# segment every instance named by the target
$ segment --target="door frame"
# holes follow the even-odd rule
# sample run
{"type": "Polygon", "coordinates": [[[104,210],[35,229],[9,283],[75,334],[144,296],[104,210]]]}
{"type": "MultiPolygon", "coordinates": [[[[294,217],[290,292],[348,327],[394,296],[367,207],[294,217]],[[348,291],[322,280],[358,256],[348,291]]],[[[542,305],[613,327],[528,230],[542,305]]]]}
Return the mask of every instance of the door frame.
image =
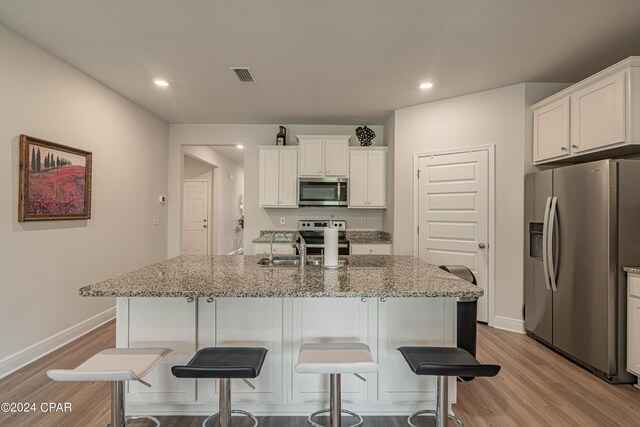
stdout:
{"type": "Polygon", "coordinates": [[[488,311],[488,322],[489,326],[493,326],[495,322],[495,162],[495,144],[484,145],[465,147],[441,149],[417,152],[413,153],[413,256],[419,257],[419,238],[418,233],[419,217],[419,184],[418,180],[419,160],[423,157],[434,157],[444,155],[486,151],[488,155],[488,246],[488,254],[489,258],[488,267],[487,299],[488,311]]]}
{"type": "MultiPolygon", "coordinates": [[[[212,225],[212,202],[213,204],[212,195],[212,183],[210,179],[183,179],[182,197],[182,201],[184,204],[184,184],[188,182],[205,182],[207,185],[207,197],[208,201],[207,206],[207,255],[212,254],[213,239],[214,235],[214,231],[212,225]]],[[[183,250],[182,245],[182,238],[180,241],[180,249],[181,255],[183,250]]],[[[182,209],[181,210],[181,225],[184,219],[182,209]]]]}

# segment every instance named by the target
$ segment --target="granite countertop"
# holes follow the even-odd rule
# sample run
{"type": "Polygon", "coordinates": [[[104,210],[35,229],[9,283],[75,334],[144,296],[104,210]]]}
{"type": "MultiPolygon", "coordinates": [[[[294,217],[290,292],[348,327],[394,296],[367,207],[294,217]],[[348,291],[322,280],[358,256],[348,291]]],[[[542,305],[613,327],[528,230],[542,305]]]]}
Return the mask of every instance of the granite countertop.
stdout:
{"type": "Polygon", "coordinates": [[[261,256],[207,256],[183,255],[124,274],[80,289],[80,296],[92,297],[479,297],[483,295],[482,289],[413,256],[365,255],[346,256],[348,264],[344,267],[336,270],[328,270],[321,267],[308,266],[301,270],[297,267],[277,266],[263,266],[256,264],[261,256]]]}
{"type": "Polygon", "coordinates": [[[640,267],[623,267],[623,270],[628,273],[636,274],[640,274],[640,267]]]}
{"type": "Polygon", "coordinates": [[[270,230],[261,230],[259,237],[252,240],[252,243],[270,243],[272,234],[277,233],[272,243],[293,243],[295,239],[298,235],[298,231],[270,230]]]}
{"type": "Polygon", "coordinates": [[[347,240],[352,244],[392,244],[391,234],[387,232],[379,231],[347,231],[346,236],[347,240]]]}

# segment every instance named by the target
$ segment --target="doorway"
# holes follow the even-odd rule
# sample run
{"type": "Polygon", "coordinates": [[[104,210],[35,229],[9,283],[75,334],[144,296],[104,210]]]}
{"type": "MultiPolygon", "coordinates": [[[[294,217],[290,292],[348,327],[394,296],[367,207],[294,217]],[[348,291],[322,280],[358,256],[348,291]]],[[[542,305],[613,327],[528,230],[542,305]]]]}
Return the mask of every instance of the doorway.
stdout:
{"type": "Polygon", "coordinates": [[[183,216],[182,239],[182,255],[208,255],[209,239],[209,196],[209,185],[208,181],[202,180],[184,180],[183,197],[183,216]]]}
{"type": "Polygon", "coordinates": [[[414,216],[416,235],[414,251],[418,257],[433,265],[464,265],[472,271],[478,283],[485,293],[478,301],[478,321],[487,322],[492,318],[493,308],[493,205],[494,172],[493,146],[416,154],[414,163],[415,173],[414,199],[415,212],[414,216]]]}

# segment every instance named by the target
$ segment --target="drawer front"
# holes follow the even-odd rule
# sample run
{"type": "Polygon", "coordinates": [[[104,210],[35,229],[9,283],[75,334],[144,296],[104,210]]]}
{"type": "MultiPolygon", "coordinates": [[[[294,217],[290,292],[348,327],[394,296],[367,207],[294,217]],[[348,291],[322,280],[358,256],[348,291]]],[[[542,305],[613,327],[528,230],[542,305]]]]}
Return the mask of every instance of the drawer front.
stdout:
{"type": "Polygon", "coordinates": [[[370,245],[358,244],[352,244],[351,247],[351,255],[391,255],[391,245],[385,244],[374,244],[370,245]]]}
{"type": "Polygon", "coordinates": [[[640,276],[634,275],[630,275],[628,281],[628,288],[629,296],[631,297],[640,298],[640,276]]]}

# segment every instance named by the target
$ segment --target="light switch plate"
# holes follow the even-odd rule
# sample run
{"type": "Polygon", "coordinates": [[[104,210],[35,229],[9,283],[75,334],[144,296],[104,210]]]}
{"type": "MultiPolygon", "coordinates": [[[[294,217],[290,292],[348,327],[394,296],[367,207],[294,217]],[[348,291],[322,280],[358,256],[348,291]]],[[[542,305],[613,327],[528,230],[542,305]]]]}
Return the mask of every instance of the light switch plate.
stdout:
{"type": "Polygon", "coordinates": [[[284,217],[280,217],[280,225],[285,225],[286,223],[286,218],[284,217]]]}
{"type": "Polygon", "coordinates": [[[159,225],[160,223],[160,221],[159,216],[154,216],[153,219],[153,224],[155,225],[159,225]]]}

